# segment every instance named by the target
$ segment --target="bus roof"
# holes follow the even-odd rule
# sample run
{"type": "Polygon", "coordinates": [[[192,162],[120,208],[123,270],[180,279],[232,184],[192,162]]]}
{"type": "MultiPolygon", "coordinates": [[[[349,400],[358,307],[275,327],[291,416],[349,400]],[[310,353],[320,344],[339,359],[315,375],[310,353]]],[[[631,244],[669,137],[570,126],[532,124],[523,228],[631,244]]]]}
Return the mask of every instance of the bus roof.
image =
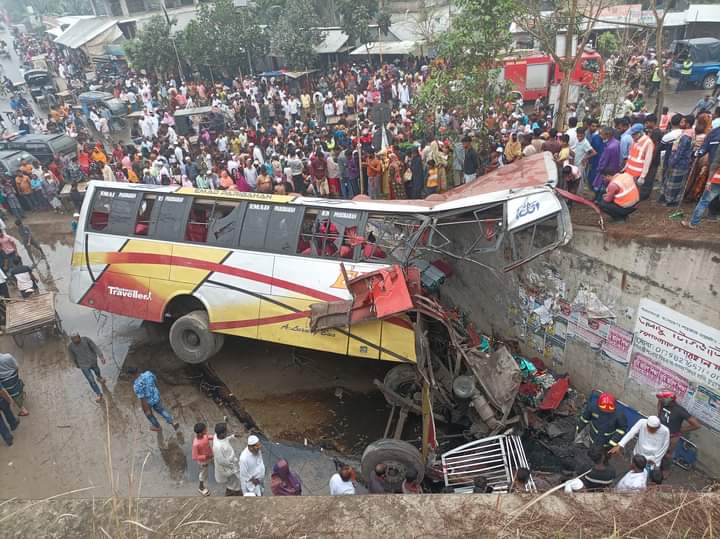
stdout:
{"type": "Polygon", "coordinates": [[[135,189],[163,193],[173,193],[229,200],[251,200],[287,204],[296,204],[312,206],[330,206],[337,208],[384,212],[390,211],[402,213],[434,213],[494,203],[538,191],[544,191],[557,184],[557,168],[550,152],[544,152],[521,160],[493,171],[470,183],[451,189],[445,193],[432,195],[424,199],[408,200],[374,200],[365,195],[360,195],[351,200],[342,200],[303,196],[294,194],[282,195],[248,192],[203,189],[187,187],[92,181],[96,187],[110,188],[135,189]]]}

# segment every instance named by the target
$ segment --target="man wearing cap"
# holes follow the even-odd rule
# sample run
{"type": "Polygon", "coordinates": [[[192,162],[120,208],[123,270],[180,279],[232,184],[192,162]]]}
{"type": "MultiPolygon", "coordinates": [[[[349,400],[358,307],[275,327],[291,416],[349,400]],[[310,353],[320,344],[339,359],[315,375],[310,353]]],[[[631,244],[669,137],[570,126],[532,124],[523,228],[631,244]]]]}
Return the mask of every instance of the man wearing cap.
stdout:
{"type": "MultiPolygon", "coordinates": [[[[580,434],[587,426],[590,439],[593,446],[604,448],[616,446],[627,430],[627,421],[623,412],[617,409],[617,404],[614,395],[603,391],[596,400],[589,399],[577,423],[577,433],[580,434]]],[[[580,441],[582,437],[576,437],[576,441],[580,441]]]]}
{"type": "Polygon", "coordinates": [[[623,437],[616,446],[610,450],[610,454],[619,454],[626,445],[637,436],[638,438],[633,453],[635,455],[643,455],[647,460],[648,464],[654,468],[660,466],[669,447],[670,441],[670,433],[668,427],[661,424],[660,420],[657,416],[653,415],[647,418],[640,419],[633,426],[623,437]]]}
{"type": "Polygon", "coordinates": [[[256,435],[249,435],[247,442],[247,446],[242,452],[239,459],[239,469],[238,474],[243,495],[247,495],[262,496],[265,473],[265,467],[261,451],[262,446],[259,439],[256,435]]]}
{"type": "Polygon", "coordinates": [[[638,185],[643,185],[653,159],[654,145],[650,137],[646,135],[644,125],[640,123],[636,123],[630,128],[630,132],[633,142],[630,148],[624,171],[634,178],[638,185]]]}

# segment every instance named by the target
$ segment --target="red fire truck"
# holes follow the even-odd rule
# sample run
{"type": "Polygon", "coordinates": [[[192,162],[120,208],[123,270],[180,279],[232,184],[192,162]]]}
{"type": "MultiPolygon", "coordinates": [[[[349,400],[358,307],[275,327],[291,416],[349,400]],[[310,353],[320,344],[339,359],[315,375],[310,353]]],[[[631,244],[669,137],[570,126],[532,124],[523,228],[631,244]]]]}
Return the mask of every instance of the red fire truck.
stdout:
{"type": "MultiPolygon", "coordinates": [[[[536,51],[528,51],[504,60],[504,79],[513,83],[517,91],[521,92],[524,100],[534,100],[540,97],[548,97],[551,85],[560,83],[564,77],[552,56],[536,51]]],[[[597,89],[604,79],[605,73],[604,62],[601,55],[594,51],[585,51],[572,74],[572,82],[593,90],[597,89]]]]}

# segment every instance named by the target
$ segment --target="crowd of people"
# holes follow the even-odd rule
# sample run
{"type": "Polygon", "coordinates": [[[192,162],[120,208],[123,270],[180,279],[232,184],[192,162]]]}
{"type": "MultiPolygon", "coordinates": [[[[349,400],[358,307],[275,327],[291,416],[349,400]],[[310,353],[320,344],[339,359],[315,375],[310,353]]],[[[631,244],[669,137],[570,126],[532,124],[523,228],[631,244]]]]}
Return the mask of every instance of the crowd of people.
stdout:
{"type": "MultiPolygon", "coordinates": [[[[483,122],[461,110],[444,109],[424,118],[413,108],[413,100],[431,73],[433,67],[414,58],[377,67],[345,64],[293,82],[281,74],[229,78],[211,83],[201,80],[155,80],[134,71],[114,82],[111,91],[133,111],[142,111],[142,118],[126,133],[120,133],[107,109],[90,106],[83,115],[64,102],[52,107],[46,118],[34,113],[22,96],[16,94],[10,103],[22,132],[64,133],[78,141],[77,154],[69,159],[56,158],[47,166],[23,160],[15,176],[0,179],[0,202],[12,216],[28,252],[39,247],[21,221],[29,211],[64,211],[59,195],[63,185],[70,185],[69,198],[77,211],[83,202],[79,183],[88,177],[105,181],[186,186],[204,189],[349,198],[362,194],[374,199],[420,198],[480,180],[483,174],[542,152],[549,152],[557,166],[557,186],[592,201],[613,219],[624,220],[651,196],[671,208],[685,201],[698,202],[691,218],[682,222],[691,229],[698,225],[708,207],[712,218],[718,218],[717,198],[720,194],[720,107],[709,93],[687,114],[673,113],[667,108],[651,114],[638,87],[628,93],[618,117],[602,123],[600,106],[585,95],[570,112],[566,126],[554,126],[551,108],[540,98],[531,107],[516,99],[495,102],[483,122]],[[177,111],[200,106],[210,106],[209,113],[192,116],[188,132],[179,135],[177,111]]],[[[581,418],[581,427],[590,424],[594,433],[615,433],[606,440],[591,440],[592,472],[566,488],[570,490],[607,488],[615,482],[607,461],[637,435],[631,471],[617,484],[618,491],[644,488],[648,467],[660,470],[685,422],[697,429],[689,415],[649,416],[624,434],[613,398],[602,397],[581,418]]],[[[191,457],[199,464],[199,492],[206,496],[209,465],[213,463],[216,483],[224,485],[226,495],[263,495],[265,487],[265,468],[258,436],[248,436],[246,447],[238,456],[225,423],[216,423],[212,437],[204,423],[196,424],[191,457]]],[[[0,408],[11,430],[0,419],[0,433],[9,445],[18,422],[9,409],[13,401],[26,416],[17,364],[9,354],[0,354],[0,408]]],[[[128,371],[152,431],[162,430],[154,411],[176,430],[180,427],[161,402],[153,372],[128,371]]],[[[68,352],[100,402],[104,382],[96,360],[105,358],[91,340],[73,334],[68,352]]],[[[46,52],[59,76],[71,87],[83,68],[59,54],[50,40],[19,38],[14,45],[23,58],[46,52]]],[[[0,230],[0,264],[16,281],[23,297],[37,288],[37,279],[17,254],[17,240],[0,230]]],[[[274,464],[270,488],[274,495],[301,495],[303,482],[282,458],[274,464]]],[[[344,465],[328,482],[331,495],[356,494],[354,469],[344,465]]],[[[374,469],[367,487],[371,493],[385,492],[383,466],[374,469]]],[[[422,493],[417,477],[408,472],[400,490],[404,493],[422,493]]],[[[526,484],[531,472],[518,470],[513,484],[526,484]]],[[[658,397],[664,406],[679,406],[673,396],[658,397]]],[[[7,297],[6,274],[0,271],[0,292],[7,297]]]]}
{"type": "MultiPolygon", "coordinates": [[[[25,211],[37,209],[62,209],[57,194],[62,185],[89,178],[132,183],[173,184],[209,189],[303,194],[348,199],[360,194],[385,199],[421,198],[475,180],[485,173],[540,152],[550,152],[558,166],[558,186],[587,197],[613,218],[623,220],[657,189],[657,201],[674,208],[684,201],[699,202],[695,212],[684,224],[695,228],[708,205],[712,217],[717,219],[718,168],[714,158],[720,134],[720,109],[710,93],[687,114],[673,113],[667,109],[651,114],[639,85],[653,88],[652,70],[660,68],[652,54],[633,56],[634,71],[645,75],[628,79],[631,88],[614,121],[601,123],[602,108],[589,96],[582,96],[570,110],[566,127],[554,126],[552,110],[541,98],[531,107],[516,99],[495,102],[483,122],[461,110],[441,110],[425,118],[415,110],[412,102],[434,67],[415,58],[374,68],[349,63],[293,81],[277,72],[266,76],[228,78],[210,83],[203,80],[155,80],[131,71],[108,88],[133,111],[143,111],[128,135],[117,131],[110,108],[90,105],[82,114],[66,103],[52,107],[46,120],[38,119],[22,124],[30,130],[64,132],[78,141],[77,159],[55,160],[46,168],[36,162],[23,164],[15,178],[3,178],[4,204],[20,219],[25,211]],[[210,105],[210,112],[191,116],[191,122],[174,118],[178,110],[210,105]]],[[[75,86],[83,68],[61,54],[50,40],[18,39],[14,45],[23,57],[44,51],[59,76],[75,86]]],[[[24,104],[20,100],[12,107],[22,119],[24,104]]],[[[77,205],[83,196],[74,188],[70,196],[77,205]]]]}

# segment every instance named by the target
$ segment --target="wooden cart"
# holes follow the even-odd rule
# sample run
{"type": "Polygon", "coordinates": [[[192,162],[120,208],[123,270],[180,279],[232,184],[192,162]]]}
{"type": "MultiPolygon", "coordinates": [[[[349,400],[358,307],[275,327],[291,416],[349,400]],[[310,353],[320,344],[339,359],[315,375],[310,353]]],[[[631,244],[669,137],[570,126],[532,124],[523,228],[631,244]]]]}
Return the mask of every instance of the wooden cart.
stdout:
{"type": "Polygon", "coordinates": [[[5,334],[12,335],[14,341],[17,346],[22,348],[25,341],[25,336],[43,332],[52,333],[58,336],[62,335],[61,321],[54,308],[54,292],[44,292],[25,299],[10,299],[5,301],[5,334]]]}

